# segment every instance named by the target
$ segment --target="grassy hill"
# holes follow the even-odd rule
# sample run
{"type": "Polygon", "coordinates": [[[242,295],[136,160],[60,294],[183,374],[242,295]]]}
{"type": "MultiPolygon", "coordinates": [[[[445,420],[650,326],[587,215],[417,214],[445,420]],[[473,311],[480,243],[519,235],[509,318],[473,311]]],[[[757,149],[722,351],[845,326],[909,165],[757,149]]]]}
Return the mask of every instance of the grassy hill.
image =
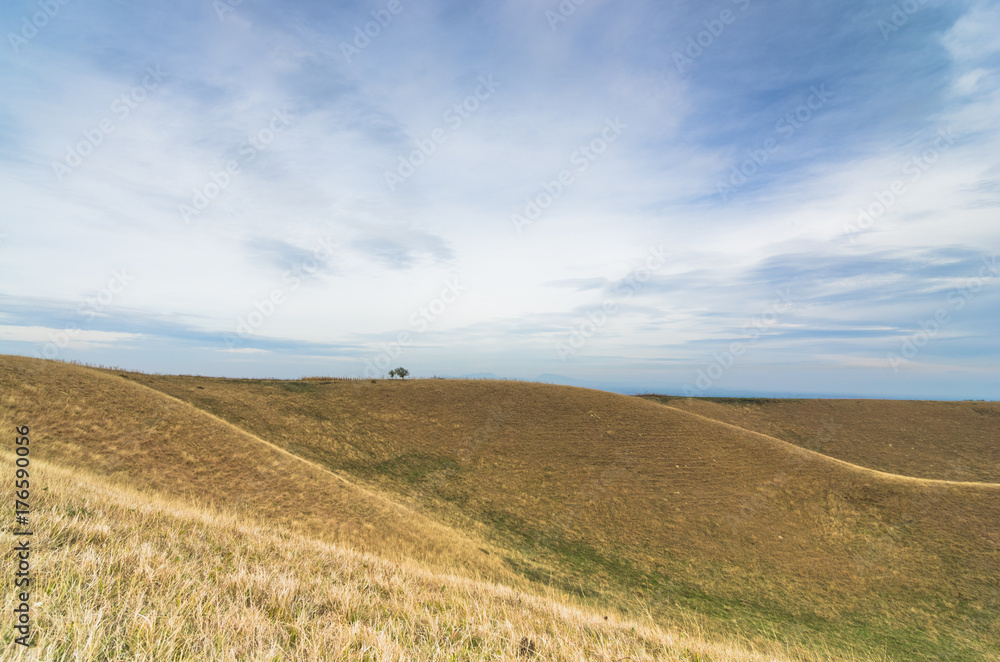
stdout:
{"type": "MultiPolygon", "coordinates": [[[[652,661],[729,660],[759,662],[772,659],[729,645],[708,642],[699,637],[582,610],[555,596],[538,596],[491,583],[428,571],[412,563],[399,564],[223,511],[200,507],[112,484],[82,471],[35,460],[32,465],[35,483],[46,487],[33,502],[36,549],[32,571],[38,579],[33,606],[34,646],[26,651],[12,644],[9,628],[5,628],[0,660],[164,662],[168,660],[272,662],[281,661],[404,662],[412,660],[621,660],[652,661]]],[[[2,608],[9,614],[15,606],[10,580],[4,575],[2,608]]],[[[5,481],[14,455],[0,451],[5,481]]],[[[7,550],[14,544],[6,526],[1,534],[7,550]]]]}
{"type": "Polygon", "coordinates": [[[753,399],[749,398],[695,398],[643,396],[663,404],[752,430],[858,465],[907,476],[963,481],[1000,482],[1000,402],[951,402],[880,400],[753,399]]]}
{"type": "MultiPolygon", "coordinates": [[[[555,596],[620,623],[643,623],[654,634],[677,623],[730,646],[788,659],[1000,660],[1000,591],[991,580],[1000,572],[1000,485],[908,477],[825,454],[706,413],[598,391],[519,382],[430,380],[400,382],[317,379],[297,381],[236,380],[146,375],[3,357],[0,366],[7,420],[32,420],[48,462],[95,474],[116,488],[225,510],[299,537],[449,574],[552,602],[555,596]]],[[[694,654],[672,652],[637,659],[738,659],[743,653],[712,654],[706,649],[694,654]]],[[[910,453],[937,459],[941,444],[914,438],[910,453]]],[[[634,653],[585,659],[622,659],[648,648],[627,636],[630,625],[617,632],[634,653]]],[[[772,420],[801,435],[808,422],[790,417],[772,420]]],[[[541,659],[565,659],[547,651],[541,659]]]]}
{"type": "Polygon", "coordinates": [[[382,495],[351,482],[310,461],[290,453],[189,404],[110,373],[72,365],[3,356],[0,371],[5,419],[28,425],[38,434],[37,457],[62,466],[80,468],[121,486],[202,505],[222,507],[268,520],[276,529],[293,531],[331,542],[349,542],[394,559],[415,559],[439,569],[466,568],[470,573],[512,581],[516,579],[502,564],[479,548],[490,548],[486,541],[454,531],[382,495]]]}
{"type": "MultiPolygon", "coordinates": [[[[333,660],[356,661],[544,659],[549,660],[734,660],[748,662],[790,658],[757,653],[736,643],[705,641],[692,621],[678,631],[645,619],[624,619],[607,610],[587,609],[567,595],[528,581],[503,563],[501,551],[481,537],[440,524],[404,504],[290,454],[197,408],[106,371],[4,355],[0,360],[0,427],[31,426],[33,622],[36,634],[29,651],[15,645],[10,627],[3,630],[0,660],[333,660]]],[[[12,445],[0,449],[0,479],[12,486],[15,458],[12,445]]],[[[12,573],[2,575],[3,609],[10,614],[16,605],[12,573]]],[[[4,549],[14,549],[13,524],[6,520],[0,530],[4,549]]]]}
{"type": "Polygon", "coordinates": [[[960,484],[903,478],[851,465],[757,433],[634,398],[569,387],[509,382],[429,380],[402,383],[333,381],[265,382],[129,375],[133,379],[196,405],[295,453],[403,499],[422,511],[461,530],[481,532],[509,552],[506,563],[520,574],[576,594],[664,619],[688,609],[744,631],[777,631],[781,639],[884,650],[910,659],[994,655],[985,642],[996,641],[996,595],[982,580],[996,572],[1000,486],[960,484]]]}

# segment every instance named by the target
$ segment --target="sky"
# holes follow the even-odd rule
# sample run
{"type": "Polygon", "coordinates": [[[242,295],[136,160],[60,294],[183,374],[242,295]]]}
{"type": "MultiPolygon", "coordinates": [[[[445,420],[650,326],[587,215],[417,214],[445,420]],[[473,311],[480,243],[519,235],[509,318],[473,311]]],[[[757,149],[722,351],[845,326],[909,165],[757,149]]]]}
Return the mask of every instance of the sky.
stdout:
{"type": "Polygon", "coordinates": [[[232,0],[11,0],[0,6],[0,352],[154,372],[241,377],[382,376],[402,365],[412,377],[483,376],[565,383],[630,393],[973,399],[1000,398],[1000,3],[971,0],[799,2],[751,0],[688,2],[375,0],[371,2],[232,0]]]}

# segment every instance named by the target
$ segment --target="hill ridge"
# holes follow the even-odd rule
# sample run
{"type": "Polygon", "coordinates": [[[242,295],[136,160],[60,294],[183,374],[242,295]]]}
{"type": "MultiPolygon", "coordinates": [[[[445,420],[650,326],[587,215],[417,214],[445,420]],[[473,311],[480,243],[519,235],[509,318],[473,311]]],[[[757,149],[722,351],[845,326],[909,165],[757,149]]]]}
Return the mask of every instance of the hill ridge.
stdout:
{"type": "Polygon", "coordinates": [[[869,468],[821,453],[754,430],[668,405],[662,404],[659,406],[718,425],[744,432],[752,436],[765,439],[794,454],[800,454],[812,457],[818,457],[836,464],[863,474],[919,485],[940,485],[996,489],[1000,488],[1000,483],[977,481],[957,481],[916,477],[869,468]]]}
{"type": "Polygon", "coordinates": [[[394,559],[411,558],[433,568],[448,567],[471,575],[524,583],[501,564],[494,545],[471,532],[458,530],[386,495],[354,482],[329,469],[272,444],[249,431],[172,395],[98,368],[18,357],[6,357],[0,363],[0,384],[5,392],[0,421],[30,425],[34,441],[51,461],[88,470],[111,481],[173,498],[180,498],[254,513],[257,520],[269,520],[276,526],[323,532],[319,537],[332,542],[349,542],[357,548],[394,559]]]}
{"type": "MultiPolygon", "coordinates": [[[[742,432],[762,439],[793,455],[802,455],[826,461],[864,475],[918,485],[941,485],[991,489],[1000,488],[1000,482],[978,481],[961,481],[918,477],[875,469],[837,458],[825,453],[802,447],[774,436],[698,413],[661,403],[653,406],[667,409],[714,424],[742,432]]],[[[415,511],[377,491],[365,487],[348,479],[342,475],[266,440],[246,429],[212,413],[205,409],[152,386],[126,379],[124,380],[147,388],[172,400],[189,406],[239,431],[247,434],[269,447],[331,474],[348,484],[411,512],[415,511]]],[[[547,382],[520,382],[547,388],[577,390],[600,394],[633,402],[645,402],[645,399],[593,388],[568,384],[555,384],[547,382]]],[[[479,379],[480,382],[505,382],[509,380],[491,379],[479,379]]],[[[275,380],[293,383],[299,380],[275,380]]],[[[102,368],[92,369],[102,373],[102,368]]],[[[464,381],[461,377],[455,381],[464,381]]],[[[105,372],[105,376],[112,376],[105,372]]]]}
{"type": "Polygon", "coordinates": [[[908,477],[956,482],[1000,483],[1000,402],[975,402],[850,399],[696,398],[646,394],[639,397],[651,403],[678,409],[759,433],[865,468],[908,477]]]}
{"type": "MultiPolygon", "coordinates": [[[[252,432],[191,403],[165,392],[129,379],[124,379],[124,381],[147,390],[179,404],[183,407],[192,409],[250,438],[271,450],[298,461],[312,468],[332,477],[370,497],[377,499],[411,515],[419,515],[416,511],[380,492],[371,489],[351,480],[346,477],[300,455],[294,453],[260,437],[252,432]]],[[[106,373],[87,367],[107,377],[114,378],[106,373]]],[[[456,535],[462,535],[457,530],[456,535]]]]}

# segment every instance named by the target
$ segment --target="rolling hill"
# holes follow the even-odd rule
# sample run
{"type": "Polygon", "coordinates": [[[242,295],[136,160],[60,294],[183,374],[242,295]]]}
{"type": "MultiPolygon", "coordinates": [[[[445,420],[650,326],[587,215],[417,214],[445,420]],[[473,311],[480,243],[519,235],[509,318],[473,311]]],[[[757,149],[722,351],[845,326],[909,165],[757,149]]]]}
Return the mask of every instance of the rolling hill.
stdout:
{"type": "MultiPolygon", "coordinates": [[[[1000,659],[1000,591],[992,581],[1000,572],[1000,485],[985,479],[996,473],[988,414],[956,414],[966,462],[987,465],[958,481],[933,474],[948,446],[932,433],[905,437],[911,445],[906,461],[865,450],[852,436],[859,430],[875,436],[893,423],[872,424],[861,410],[836,410],[843,427],[817,450],[807,436],[814,414],[774,411],[754,417],[727,404],[661,402],[571,387],[503,381],[421,380],[401,382],[318,379],[277,381],[146,375],[3,356],[0,365],[7,421],[31,420],[46,462],[143,495],[228,512],[315,543],[338,545],[363,554],[546,600],[569,600],[585,613],[601,613],[620,623],[641,623],[661,631],[679,624],[735,648],[718,659],[736,659],[752,650],[789,659],[1000,659]]],[[[941,403],[913,403],[911,409],[886,409],[902,428],[926,406],[929,420],[941,403]]],[[[700,659],[663,648],[661,659],[700,659]]]]}
{"type": "Polygon", "coordinates": [[[646,396],[653,401],[759,432],[857,465],[908,476],[959,481],[1000,483],[1000,402],[954,402],[875,400],[752,399],[748,398],[693,398],[646,396]]]}
{"type": "MultiPolygon", "coordinates": [[[[14,645],[6,627],[0,660],[157,661],[167,660],[264,662],[332,660],[351,662],[476,659],[623,660],[650,661],[730,660],[760,662],[773,659],[730,645],[708,642],[699,637],[582,610],[555,595],[539,596],[492,583],[428,571],[412,563],[400,563],[277,528],[250,517],[192,505],[110,483],[79,469],[38,461],[32,464],[34,481],[45,486],[33,503],[36,549],[32,566],[37,580],[32,614],[36,634],[28,650],[14,645]]],[[[10,614],[15,604],[9,580],[5,579],[3,609],[10,614]]],[[[0,459],[8,466],[15,456],[3,450],[0,459]]],[[[4,544],[13,543],[8,529],[3,530],[4,544]]]]}

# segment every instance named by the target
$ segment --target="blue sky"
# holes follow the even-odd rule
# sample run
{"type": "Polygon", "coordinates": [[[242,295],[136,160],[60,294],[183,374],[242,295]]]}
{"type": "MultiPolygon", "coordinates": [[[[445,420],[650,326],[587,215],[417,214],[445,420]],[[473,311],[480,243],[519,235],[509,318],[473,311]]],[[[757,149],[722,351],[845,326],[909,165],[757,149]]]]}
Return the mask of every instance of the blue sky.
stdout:
{"type": "Polygon", "coordinates": [[[997,399],[999,392],[1000,223],[1000,5],[994,2],[630,2],[267,2],[263,1],[15,0],[0,7],[0,197],[0,352],[164,372],[235,376],[380,375],[401,364],[417,377],[478,374],[558,381],[628,392],[997,399]]]}

